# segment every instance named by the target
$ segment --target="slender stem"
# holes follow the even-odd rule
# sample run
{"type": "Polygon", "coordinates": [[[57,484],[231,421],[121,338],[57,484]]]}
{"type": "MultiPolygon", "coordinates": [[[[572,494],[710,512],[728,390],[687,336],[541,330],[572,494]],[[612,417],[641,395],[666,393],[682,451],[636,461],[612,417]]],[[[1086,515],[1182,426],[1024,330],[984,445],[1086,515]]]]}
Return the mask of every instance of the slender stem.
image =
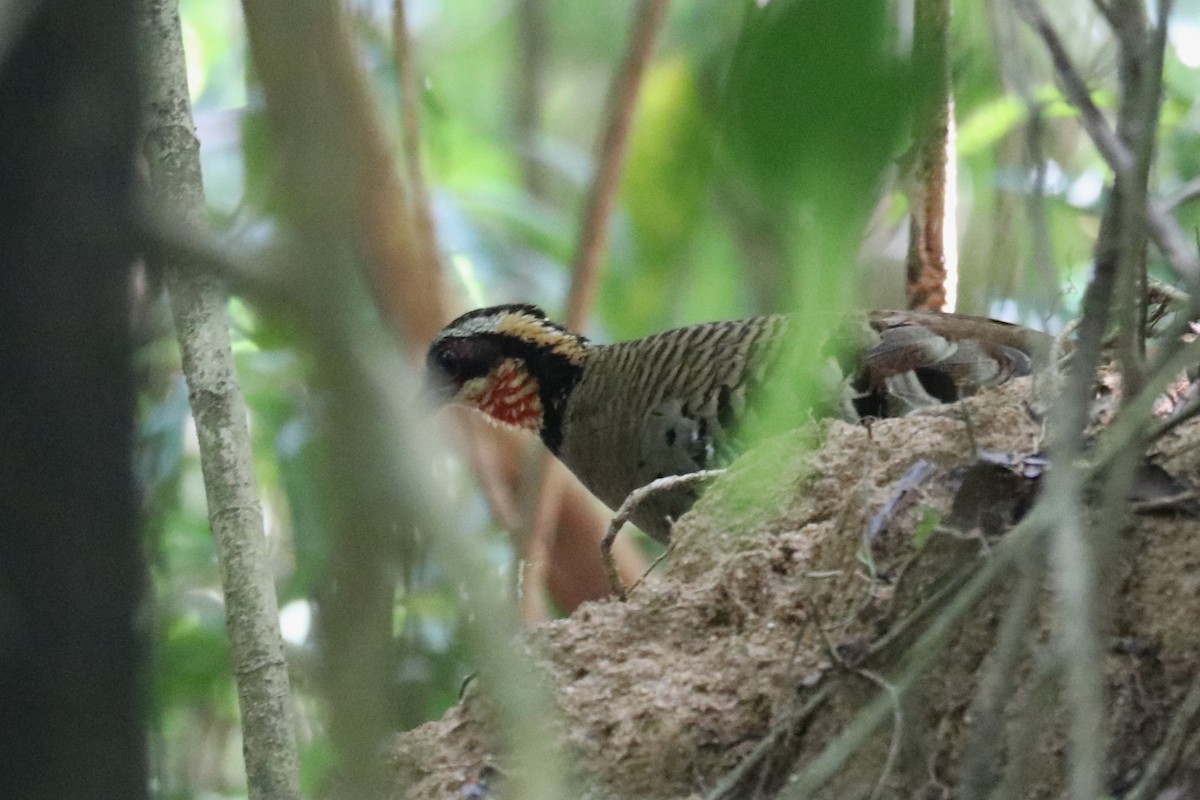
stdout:
{"type": "MultiPolygon", "coordinates": [[[[224,288],[210,275],[189,267],[177,258],[160,262],[166,273],[173,315],[198,438],[210,522],[216,547],[240,706],[248,789],[250,798],[299,798],[299,770],[289,677],[278,620],[278,609],[247,425],[247,410],[233,362],[224,288]]],[[[192,228],[203,231],[206,212],[199,155],[189,96],[178,5],[176,1],[143,2],[142,43],[148,56],[146,130],[144,143],[154,196],[192,228]]]]}
{"type": "Polygon", "coordinates": [[[543,198],[547,191],[547,179],[540,150],[540,141],[546,78],[546,6],[542,0],[517,0],[517,13],[519,64],[519,82],[516,88],[516,121],[518,152],[523,178],[523,185],[531,197],[543,198]]]}
{"type": "MultiPolygon", "coordinates": [[[[1082,322],[1073,368],[1051,418],[1052,454],[1057,465],[1048,478],[1042,504],[1058,510],[1051,552],[1058,601],[1058,647],[1064,662],[1065,691],[1070,712],[1069,796],[1077,800],[1089,800],[1101,794],[1107,739],[1103,734],[1105,710],[1099,623],[1107,596],[1101,574],[1112,551],[1112,542],[1128,510],[1127,498],[1140,449],[1119,452],[1104,479],[1104,501],[1094,529],[1085,532],[1084,480],[1079,466],[1093,380],[1116,300],[1117,304],[1122,368],[1133,396],[1142,394],[1143,376],[1139,342],[1147,228],[1180,275],[1194,282],[1198,276],[1195,255],[1177,248],[1178,229],[1173,219],[1150,200],[1146,187],[1158,110],[1161,62],[1148,42],[1144,12],[1138,0],[1117,0],[1103,6],[1120,44],[1122,97],[1115,131],[1100,113],[1037,0],[1014,0],[1017,10],[1043,40],[1069,100],[1080,109],[1083,125],[1114,172],[1114,189],[1102,221],[1095,249],[1095,271],[1084,297],[1082,322]]],[[[1142,416],[1133,440],[1140,443],[1150,419],[1142,416]]]]}
{"type": "MultiPolygon", "coordinates": [[[[630,42],[620,71],[610,92],[606,128],[600,144],[596,174],[588,194],[572,272],[572,281],[568,296],[566,318],[567,326],[577,330],[583,327],[593,304],[598,284],[600,263],[625,157],[638,93],[665,19],[669,0],[640,0],[635,16],[630,42]]],[[[547,543],[555,515],[548,511],[557,507],[563,481],[552,478],[552,472],[562,468],[546,453],[536,494],[532,527],[527,555],[531,564],[538,570],[538,559],[549,550],[547,543]]],[[[526,591],[540,591],[540,587],[526,582],[526,591]]]]}
{"type": "Polygon", "coordinates": [[[615,512],[601,545],[605,568],[613,593],[623,600],[628,599],[611,552],[612,547],[620,530],[640,504],[657,493],[665,492],[695,483],[709,481],[725,473],[726,469],[713,469],[681,474],[664,476],[636,489],[630,493],[615,512]]]}
{"type": "Polygon", "coordinates": [[[1145,770],[1137,784],[1124,795],[1124,800],[1145,800],[1158,796],[1163,785],[1167,780],[1200,725],[1200,670],[1194,675],[1186,693],[1178,704],[1160,744],[1145,762],[1145,770]]]}
{"type": "Polygon", "coordinates": [[[1200,175],[1190,180],[1178,188],[1164,200],[1164,206],[1166,210],[1171,211],[1193,201],[1200,196],[1200,175]]]}
{"type": "Polygon", "coordinates": [[[950,0],[917,0],[914,6],[914,31],[913,60],[918,71],[918,110],[915,117],[910,198],[911,214],[909,251],[906,268],[906,291],[909,308],[921,310],[953,310],[956,301],[957,267],[953,201],[954,147],[952,100],[948,54],[950,0]]]}
{"type": "Polygon", "coordinates": [[[431,269],[441,275],[444,269],[438,244],[429,191],[421,157],[420,92],[413,46],[406,21],[405,0],[395,0],[393,20],[393,42],[400,95],[402,134],[402,169],[409,189],[407,206],[415,246],[424,269],[431,269]]]}
{"type": "MultiPolygon", "coordinates": [[[[1050,515],[1042,505],[1036,508],[1017,526],[1011,530],[961,589],[955,592],[908,651],[897,676],[889,680],[901,694],[944,652],[943,644],[958,620],[962,618],[1026,548],[1034,545],[1046,531],[1050,515]]],[[[793,773],[786,788],[778,796],[787,800],[799,800],[813,796],[825,785],[886,719],[892,706],[891,698],[880,693],[864,708],[823,748],[822,752],[793,773]]]]}
{"type": "MultiPolygon", "coordinates": [[[[1033,0],[1013,0],[1014,6],[1030,26],[1042,39],[1050,55],[1068,101],[1079,110],[1081,122],[1102,157],[1117,177],[1130,175],[1135,168],[1134,156],[1122,141],[1092,100],[1086,84],[1072,62],[1061,40],[1038,3],[1033,0]]],[[[1173,270],[1193,287],[1200,286],[1200,260],[1194,248],[1162,201],[1148,197],[1145,208],[1146,222],[1149,234],[1173,270]]]]}
{"type": "Polygon", "coordinates": [[[1027,650],[1028,633],[1035,616],[1044,573],[1044,548],[1031,547],[1020,561],[1020,574],[1016,588],[1008,603],[987,663],[981,671],[977,688],[968,714],[972,722],[967,731],[963,748],[959,789],[964,800],[982,800],[998,784],[1003,766],[998,756],[1004,743],[1005,713],[1016,689],[1021,657],[1027,650]]]}
{"type": "Polygon", "coordinates": [[[579,329],[583,327],[592,307],[598,284],[600,261],[605,248],[606,239],[624,162],[637,99],[643,78],[653,53],[666,17],[669,0],[640,0],[635,15],[630,43],[623,64],[610,93],[607,109],[607,124],[599,149],[596,174],[587,197],[582,225],[572,267],[573,276],[568,298],[566,320],[568,327],[579,329]]]}
{"type": "Polygon", "coordinates": [[[290,280],[302,305],[290,309],[300,324],[320,329],[325,338],[315,339],[313,379],[330,400],[319,421],[323,436],[322,483],[337,489],[329,492],[331,539],[328,569],[319,591],[318,637],[321,646],[322,680],[328,701],[327,730],[340,763],[343,793],[368,798],[382,794],[387,775],[377,754],[393,727],[395,585],[415,547],[411,529],[384,515],[384,501],[395,488],[385,485],[378,464],[368,462],[378,431],[369,428],[376,397],[364,392],[354,364],[348,363],[332,336],[348,336],[351,296],[361,285],[353,271],[361,262],[383,315],[413,342],[426,342],[445,321],[440,308],[440,276],[434,264],[423,261],[413,233],[404,185],[351,29],[340,4],[331,0],[297,3],[286,0],[242,0],[251,59],[262,87],[279,182],[276,200],[305,249],[292,260],[290,280]]]}

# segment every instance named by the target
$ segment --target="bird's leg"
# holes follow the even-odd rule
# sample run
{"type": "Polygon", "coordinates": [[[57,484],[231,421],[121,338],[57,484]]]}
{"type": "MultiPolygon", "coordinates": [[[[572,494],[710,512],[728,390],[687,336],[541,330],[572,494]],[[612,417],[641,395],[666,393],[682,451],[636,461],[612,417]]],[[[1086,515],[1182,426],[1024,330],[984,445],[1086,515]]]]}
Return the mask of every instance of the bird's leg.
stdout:
{"type": "Polygon", "coordinates": [[[601,552],[607,577],[614,594],[623,601],[627,599],[626,591],[617,569],[611,550],[619,531],[632,514],[638,505],[657,492],[666,491],[688,484],[712,479],[724,473],[726,469],[714,469],[676,475],[671,475],[659,478],[631,492],[615,513],[601,544],[601,552]]]}

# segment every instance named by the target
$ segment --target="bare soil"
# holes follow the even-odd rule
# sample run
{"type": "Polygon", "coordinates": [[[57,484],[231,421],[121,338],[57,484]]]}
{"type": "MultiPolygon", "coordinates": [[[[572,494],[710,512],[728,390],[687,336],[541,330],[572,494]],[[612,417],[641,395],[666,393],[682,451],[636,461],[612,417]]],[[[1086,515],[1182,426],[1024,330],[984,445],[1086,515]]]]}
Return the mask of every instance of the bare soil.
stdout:
{"type": "MultiPolygon", "coordinates": [[[[627,600],[586,604],[570,617],[530,630],[524,642],[546,674],[561,716],[562,745],[575,770],[579,797],[697,800],[723,787],[726,798],[776,797],[790,772],[816,758],[904,669],[911,647],[959,586],[987,563],[1035,490],[1035,483],[998,466],[978,466],[978,453],[1009,458],[1035,476],[1044,429],[1031,414],[1030,382],[1019,380],[960,404],[868,426],[829,422],[771,440],[739,460],[674,528],[672,554],[627,600]],[[758,747],[760,756],[734,780],[731,772],[758,747]]],[[[1007,570],[953,628],[932,663],[815,794],[827,798],[984,796],[1004,782],[1016,797],[1058,797],[1064,788],[1067,714],[1061,696],[1061,664],[1053,646],[1054,597],[1039,558],[1029,557],[1007,570]],[[1027,575],[1028,622],[1014,649],[997,648],[998,631],[1014,606],[1023,575],[1027,575]]],[[[1116,550],[1104,553],[1104,583],[1115,588],[1106,624],[1107,725],[1111,741],[1107,790],[1119,796],[1140,780],[1200,666],[1200,521],[1177,510],[1133,515],[1116,550]]],[[[493,744],[484,697],[470,691],[444,718],[397,737],[394,749],[396,796],[421,800],[490,796],[483,784],[501,787],[505,759],[493,744]]],[[[1155,443],[1151,459],[1180,481],[1200,486],[1200,424],[1193,421],[1155,443]]],[[[1194,734],[1168,766],[1163,786],[1180,796],[1200,796],[1200,754],[1194,734]]]]}

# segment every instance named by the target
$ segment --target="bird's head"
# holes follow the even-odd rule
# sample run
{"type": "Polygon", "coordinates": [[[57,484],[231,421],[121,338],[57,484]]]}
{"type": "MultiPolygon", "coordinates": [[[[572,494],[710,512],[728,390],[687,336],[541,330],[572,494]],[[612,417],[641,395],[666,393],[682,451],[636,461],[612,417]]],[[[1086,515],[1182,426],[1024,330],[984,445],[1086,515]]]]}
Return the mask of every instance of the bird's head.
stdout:
{"type": "Polygon", "coordinates": [[[545,313],[535,305],[519,304],[476,309],[461,316],[441,330],[430,344],[426,365],[426,381],[437,402],[462,404],[479,410],[495,423],[539,432],[554,451],[565,400],[581,376],[589,345],[586,339],[547,319],[545,313]]]}

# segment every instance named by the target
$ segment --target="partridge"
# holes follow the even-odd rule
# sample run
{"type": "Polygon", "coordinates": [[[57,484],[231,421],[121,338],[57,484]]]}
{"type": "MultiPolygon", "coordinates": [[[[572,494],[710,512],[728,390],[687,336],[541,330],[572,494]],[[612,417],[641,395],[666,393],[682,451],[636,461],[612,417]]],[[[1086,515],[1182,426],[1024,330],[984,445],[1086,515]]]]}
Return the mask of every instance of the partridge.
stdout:
{"type": "MultiPolygon", "coordinates": [[[[476,408],[497,424],[532,431],[603,503],[616,510],[631,492],[656,479],[721,467],[740,450],[739,429],[754,410],[764,383],[780,379],[781,347],[791,326],[821,323],[780,315],[698,324],[615,344],[597,344],[551,320],[535,305],[515,304],[478,309],[458,317],[433,338],[427,357],[427,381],[441,400],[476,408]]],[[[910,311],[876,311],[842,318],[823,327],[829,340],[819,372],[832,374],[826,411],[848,419],[902,415],[920,407],[952,401],[1029,372],[1050,351],[1051,337],[1019,326],[982,317],[910,311]]],[[[701,490],[693,483],[650,495],[631,515],[632,521],[653,538],[667,543],[672,523],[690,508],[701,490]]]]}

